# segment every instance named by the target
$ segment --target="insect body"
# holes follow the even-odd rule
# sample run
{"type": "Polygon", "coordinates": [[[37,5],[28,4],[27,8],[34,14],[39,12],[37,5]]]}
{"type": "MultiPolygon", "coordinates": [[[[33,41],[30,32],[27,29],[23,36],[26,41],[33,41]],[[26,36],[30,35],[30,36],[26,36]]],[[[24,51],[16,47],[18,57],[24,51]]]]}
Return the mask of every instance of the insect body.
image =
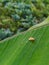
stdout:
{"type": "Polygon", "coordinates": [[[31,38],[30,36],[29,41],[34,41],[35,40],[32,36],[31,38]]]}

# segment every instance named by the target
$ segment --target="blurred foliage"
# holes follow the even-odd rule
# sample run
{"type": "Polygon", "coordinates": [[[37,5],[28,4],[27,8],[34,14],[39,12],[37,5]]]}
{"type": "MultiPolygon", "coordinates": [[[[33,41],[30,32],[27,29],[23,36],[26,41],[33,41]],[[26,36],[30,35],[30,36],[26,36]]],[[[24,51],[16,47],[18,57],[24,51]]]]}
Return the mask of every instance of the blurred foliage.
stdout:
{"type": "MultiPolygon", "coordinates": [[[[26,30],[30,27],[36,24],[41,22],[42,21],[48,16],[49,16],[49,0],[0,0],[0,30],[3,29],[5,29],[5,31],[9,29],[12,33],[13,31],[13,35],[14,34],[19,31],[20,32],[26,30]]],[[[11,32],[10,34],[12,34],[11,32]]],[[[1,32],[2,32],[2,31],[1,30],[1,32]]],[[[3,35],[4,35],[4,34],[3,33],[3,35]]]]}

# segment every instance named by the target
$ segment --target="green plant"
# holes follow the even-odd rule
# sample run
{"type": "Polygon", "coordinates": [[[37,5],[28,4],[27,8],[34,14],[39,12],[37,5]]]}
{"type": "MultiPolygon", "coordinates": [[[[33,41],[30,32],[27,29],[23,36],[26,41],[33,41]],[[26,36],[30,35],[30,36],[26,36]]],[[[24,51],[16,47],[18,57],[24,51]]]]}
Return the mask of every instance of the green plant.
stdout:
{"type": "Polygon", "coordinates": [[[32,27],[27,31],[23,33],[16,35],[13,37],[9,39],[3,40],[5,41],[0,42],[0,65],[48,65],[49,63],[49,16],[45,21],[39,24],[32,27]],[[28,40],[31,36],[35,38],[36,39],[32,42],[28,40]]]}
{"type": "Polygon", "coordinates": [[[0,0],[0,29],[5,28],[3,29],[8,29],[15,34],[16,33],[19,31],[20,32],[27,30],[27,29],[36,24],[41,22],[46,19],[49,15],[49,4],[48,0],[47,1],[43,0],[0,0]]]}

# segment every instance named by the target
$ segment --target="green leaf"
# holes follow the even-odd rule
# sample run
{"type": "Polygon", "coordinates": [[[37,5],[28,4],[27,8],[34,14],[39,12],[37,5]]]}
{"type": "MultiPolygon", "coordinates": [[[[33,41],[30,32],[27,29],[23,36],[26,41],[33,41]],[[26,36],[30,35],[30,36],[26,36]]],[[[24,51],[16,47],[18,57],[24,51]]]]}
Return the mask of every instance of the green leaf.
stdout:
{"type": "Polygon", "coordinates": [[[0,42],[0,65],[49,65],[49,16],[45,21],[32,27],[27,31],[19,34],[18,35],[14,35],[13,37],[0,42]],[[31,42],[32,41],[27,40],[31,37],[33,37],[35,40],[31,42]]]}

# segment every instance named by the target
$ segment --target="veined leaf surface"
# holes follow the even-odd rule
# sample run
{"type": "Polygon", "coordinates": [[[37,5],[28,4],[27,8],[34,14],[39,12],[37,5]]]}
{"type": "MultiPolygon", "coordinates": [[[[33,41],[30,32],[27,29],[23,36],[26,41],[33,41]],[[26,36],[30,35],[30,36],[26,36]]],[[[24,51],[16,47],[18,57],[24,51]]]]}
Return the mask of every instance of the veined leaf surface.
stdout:
{"type": "Polygon", "coordinates": [[[14,36],[12,38],[4,40],[5,41],[0,42],[0,65],[49,65],[49,16],[45,21],[39,24],[32,27],[27,31],[14,36]],[[32,42],[30,40],[29,42],[29,37],[32,37],[36,39],[32,42]]]}

